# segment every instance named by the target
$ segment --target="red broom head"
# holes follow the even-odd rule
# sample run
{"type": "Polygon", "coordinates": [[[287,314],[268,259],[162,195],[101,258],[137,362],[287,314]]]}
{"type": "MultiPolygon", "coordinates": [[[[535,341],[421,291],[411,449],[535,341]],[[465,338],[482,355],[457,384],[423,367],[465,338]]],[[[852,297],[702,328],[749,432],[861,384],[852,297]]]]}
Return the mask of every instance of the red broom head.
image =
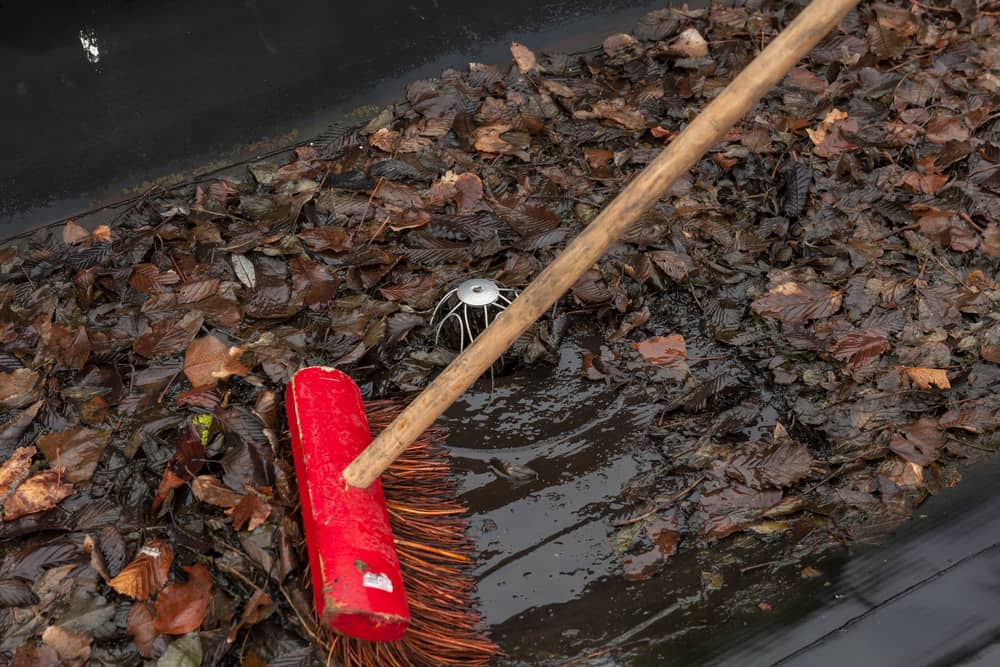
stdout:
{"type": "MultiPolygon", "coordinates": [[[[457,500],[457,486],[452,474],[449,457],[440,447],[443,437],[440,431],[430,428],[396,460],[381,478],[386,504],[412,616],[409,627],[401,640],[394,642],[368,642],[337,635],[332,636],[333,652],[345,666],[399,667],[486,666],[502,652],[485,636],[481,615],[475,609],[473,568],[475,559],[473,542],[466,535],[467,523],[463,516],[465,509],[457,500]]],[[[404,405],[393,401],[378,401],[365,406],[372,433],[380,433],[401,411],[404,405]]]]}

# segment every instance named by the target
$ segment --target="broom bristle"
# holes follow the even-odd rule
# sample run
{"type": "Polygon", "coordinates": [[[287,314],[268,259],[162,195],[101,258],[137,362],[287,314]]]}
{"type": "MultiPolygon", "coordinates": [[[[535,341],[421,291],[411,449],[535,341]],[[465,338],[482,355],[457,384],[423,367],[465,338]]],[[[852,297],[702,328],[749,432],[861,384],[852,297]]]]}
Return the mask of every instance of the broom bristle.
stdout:
{"type": "MultiPolygon", "coordinates": [[[[432,428],[427,431],[396,460],[382,477],[382,484],[411,613],[410,626],[401,641],[387,643],[368,642],[336,635],[333,640],[333,650],[345,666],[412,667],[436,667],[450,665],[485,666],[501,653],[497,645],[487,638],[474,599],[474,545],[466,535],[467,523],[462,516],[466,509],[457,501],[457,486],[452,474],[449,458],[439,445],[443,439],[442,432],[432,428]]],[[[365,406],[372,433],[381,432],[405,407],[396,401],[377,401],[365,406]]]]}

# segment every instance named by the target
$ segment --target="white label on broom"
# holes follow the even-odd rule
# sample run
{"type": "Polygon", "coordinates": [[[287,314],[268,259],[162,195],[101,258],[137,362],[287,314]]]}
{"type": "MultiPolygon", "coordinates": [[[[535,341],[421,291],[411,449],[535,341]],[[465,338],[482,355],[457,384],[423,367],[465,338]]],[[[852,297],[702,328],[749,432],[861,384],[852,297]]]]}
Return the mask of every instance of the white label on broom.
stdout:
{"type": "Polygon", "coordinates": [[[393,586],[392,582],[388,576],[381,573],[365,572],[363,576],[363,586],[369,588],[373,588],[385,591],[390,593],[393,592],[393,586]]]}

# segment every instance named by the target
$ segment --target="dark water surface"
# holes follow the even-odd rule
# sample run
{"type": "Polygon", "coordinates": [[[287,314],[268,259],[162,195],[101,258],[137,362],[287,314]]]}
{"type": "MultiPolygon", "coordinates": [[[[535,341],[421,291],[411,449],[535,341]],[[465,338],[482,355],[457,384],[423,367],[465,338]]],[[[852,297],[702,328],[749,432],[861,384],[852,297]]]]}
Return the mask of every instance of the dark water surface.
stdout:
{"type": "Polygon", "coordinates": [[[658,576],[643,582],[626,581],[610,542],[618,499],[630,479],[660,464],[663,459],[643,434],[658,409],[640,390],[587,381],[580,376],[582,356],[600,341],[578,331],[562,343],[558,366],[524,369],[469,390],[447,415],[448,445],[462,475],[463,497],[472,510],[471,526],[480,550],[479,591],[486,619],[514,664],[613,666],[706,665],[837,667],[851,666],[997,665],[995,641],[1000,635],[1000,482],[1000,461],[975,465],[958,485],[928,500],[914,517],[877,545],[837,546],[793,562],[782,562],[781,536],[771,541],[740,535],[703,548],[685,543],[658,576]],[[521,482],[500,478],[488,465],[492,457],[534,469],[539,477],[521,482]],[[706,588],[703,572],[723,576],[721,590],[706,588]],[[821,576],[803,580],[799,571],[806,565],[820,570],[821,576]]]}
{"type": "Polygon", "coordinates": [[[383,0],[367,2],[248,0],[243,1],[140,3],[117,0],[46,5],[15,0],[0,3],[0,237],[79,212],[95,202],[118,198],[124,188],[137,188],[155,178],[193,173],[317,135],[330,122],[357,106],[401,99],[404,83],[473,61],[496,62],[509,59],[509,42],[515,38],[541,50],[568,51],[594,46],[610,33],[629,29],[637,17],[663,4],[646,0],[509,0],[485,3],[454,0],[383,0]]]}

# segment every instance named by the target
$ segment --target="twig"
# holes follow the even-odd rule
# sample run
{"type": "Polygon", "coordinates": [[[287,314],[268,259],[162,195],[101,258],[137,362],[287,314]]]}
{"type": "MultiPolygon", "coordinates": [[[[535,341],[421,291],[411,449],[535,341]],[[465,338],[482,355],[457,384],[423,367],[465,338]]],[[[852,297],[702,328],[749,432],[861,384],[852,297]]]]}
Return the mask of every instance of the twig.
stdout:
{"type": "Polygon", "coordinates": [[[675,503],[689,494],[699,485],[705,480],[705,475],[701,475],[691,484],[687,487],[669,497],[663,501],[658,503],[651,509],[633,518],[614,521],[610,524],[614,527],[621,527],[638,523],[675,503]]]}

